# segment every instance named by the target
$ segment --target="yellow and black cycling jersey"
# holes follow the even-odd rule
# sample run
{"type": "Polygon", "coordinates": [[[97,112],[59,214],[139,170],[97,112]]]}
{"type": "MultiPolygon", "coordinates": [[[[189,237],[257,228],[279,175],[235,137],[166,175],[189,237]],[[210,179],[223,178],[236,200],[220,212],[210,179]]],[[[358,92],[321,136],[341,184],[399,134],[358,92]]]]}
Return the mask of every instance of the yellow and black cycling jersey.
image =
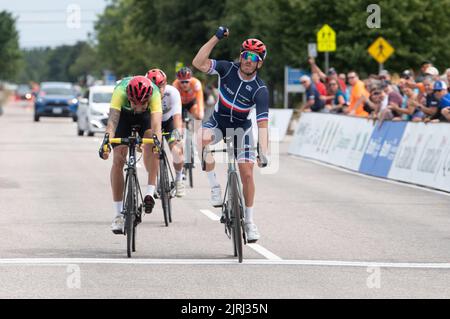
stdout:
{"type": "MultiPolygon", "coordinates": [[[[111,101],[111,108],[119,111],[123,111],[121,110],[132,112],[133,110],[130,102],[127,95],[127,87],[132,77],[126,77],[119,82],[116,86],[113,93],[111,101]]],[[[162,109],[161,96],[159,89],[156,85],[152,83],[153,89],[153,93],[151,98],[148,104],[148,109],[149,113],[162,113],[162,109]]]]}

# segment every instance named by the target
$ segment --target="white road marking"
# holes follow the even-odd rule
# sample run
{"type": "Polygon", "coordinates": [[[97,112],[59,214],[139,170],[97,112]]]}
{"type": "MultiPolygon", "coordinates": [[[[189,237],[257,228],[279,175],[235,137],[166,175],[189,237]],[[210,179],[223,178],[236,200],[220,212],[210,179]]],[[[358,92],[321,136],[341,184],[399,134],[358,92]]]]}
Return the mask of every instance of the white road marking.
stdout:
{"type": "Polygon", "coordinates": [[[214,221],[220,221],[220,217],[214,213],[208,210],[200,210],[200,212],[209,218],[214,221]]]}
{"type": "MultiPolygon", "coordinates": [[[[90,258],[14,258],[10,259],[0,259],[0,266],[63,266],[75,264],[100,265],[98,264],[117,265],[239,265],[238,261],[234,258],[226,259],[112,259],[90,258]]],[[[450,263],[409,263],[352,261],[311,260],[278,260],[256,259],[244,259],[242,265],[251,265],[272,266],[276,265],[289,266],[347,267],[360,268],[376,267],[385,268],[416,269],[433,269],[450,270],[450,263]]]]}
{"type": "MultiPolygon", "coordinates": [[[[249,247],[269,260],[282,260],[282,259],[265,248],[260,245],[256,244],[247,244],[248,248],[249,247]]],[[[214,213],[208,210],[200,210],[200,212],[207,216],[209,218],[214,221],[220,221],[220,217],[214,213]]]]}
{"type": "Polygon", "coordinates": [[[307,158],[300,156],[289,154],[289,156],[293,158],[300,159],[316,164],[337,170],[338,171],[344,172],[355,175],[373,180],[379,181],[392,184],[411,188],[425,191],[441,195],[450,196],[449,192],[437,190],[430,188],[426,186],[416,185],[405,182],[396,181],[379,177],[367,175],[341,167],[334,166],[334,165],[322,162],[318,160],[307,158]]]}
{"type": "Polygon", "coordinates": [[[247,246],[251,248],[269,260],[278,261],[282,260],[283,259],[274,254],[265,248],[258,244],[247,244],[247,246]]]}

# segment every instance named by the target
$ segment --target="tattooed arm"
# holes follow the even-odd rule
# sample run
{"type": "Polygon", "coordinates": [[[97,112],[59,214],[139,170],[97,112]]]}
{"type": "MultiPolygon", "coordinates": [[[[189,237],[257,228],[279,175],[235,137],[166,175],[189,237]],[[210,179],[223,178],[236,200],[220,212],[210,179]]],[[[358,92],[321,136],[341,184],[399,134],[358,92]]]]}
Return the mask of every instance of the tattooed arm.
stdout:
{"type": "Polygon", "coordinates": [[[111,108],[110,111],[108,122],[106,129],[106,133],[109,134],[110,137],[114,137],[115,132],[119,122],[121,112],[119,110],[111,108]]]}

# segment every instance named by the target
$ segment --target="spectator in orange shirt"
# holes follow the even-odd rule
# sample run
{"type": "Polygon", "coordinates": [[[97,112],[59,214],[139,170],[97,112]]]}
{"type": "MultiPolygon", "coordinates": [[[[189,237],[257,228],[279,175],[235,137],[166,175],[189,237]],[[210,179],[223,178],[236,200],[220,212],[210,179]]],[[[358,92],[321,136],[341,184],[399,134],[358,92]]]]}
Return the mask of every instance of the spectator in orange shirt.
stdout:
{"type": "Polygon", "coordinates": [[[367,91],[363,82],[359,78],[358,74],[353,71],[348,73],[347,79],[351,87],[349,107],[344,110],[345,113],[359,117],[368,117],[368,113],[364,109],[364,103],[362,103],[362,96],[369,97],[369,93],[367,91]]]}

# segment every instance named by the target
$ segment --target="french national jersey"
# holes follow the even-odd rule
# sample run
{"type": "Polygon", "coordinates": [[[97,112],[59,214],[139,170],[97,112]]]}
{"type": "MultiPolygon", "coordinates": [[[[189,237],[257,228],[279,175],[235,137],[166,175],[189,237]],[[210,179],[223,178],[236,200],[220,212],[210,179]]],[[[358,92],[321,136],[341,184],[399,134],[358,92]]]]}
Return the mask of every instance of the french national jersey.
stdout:
{"type": "Polygon", "coordinates": [[[219,98],[215,108],[216,114],[223,118],[227,118],[230,123],[236,124],[250,120],[249,115],[250,111],[254,108],[256,109],[257,122],[268,121],[269,101],[269,95],[268,90],[264,82],[256,75],[250,80],[243,80],[239,73],[240,64],[227,61],[223,61],[211,60],[211,65],[208,74],[217,74],[219,77],[219,98]]]}

